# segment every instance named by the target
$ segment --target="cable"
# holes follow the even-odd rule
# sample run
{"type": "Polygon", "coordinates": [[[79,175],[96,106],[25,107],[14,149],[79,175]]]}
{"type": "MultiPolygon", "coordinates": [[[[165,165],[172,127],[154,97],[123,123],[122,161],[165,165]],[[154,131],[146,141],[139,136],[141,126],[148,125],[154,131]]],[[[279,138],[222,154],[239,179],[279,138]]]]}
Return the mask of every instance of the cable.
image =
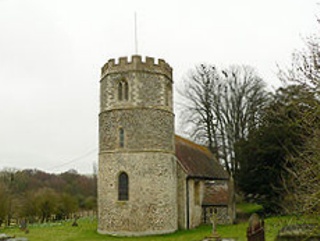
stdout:
{"type": "Polygon", "coordinates": [[[66,162],[62,164],[51,167],[50,170],[55,170],[57,168],[68,165],[69,164],[76,162],[93,153],[97,151],[98,149],[99,148],[95,148],[91,150],[82,155],[75,158],[70,161],[66,162]]]}

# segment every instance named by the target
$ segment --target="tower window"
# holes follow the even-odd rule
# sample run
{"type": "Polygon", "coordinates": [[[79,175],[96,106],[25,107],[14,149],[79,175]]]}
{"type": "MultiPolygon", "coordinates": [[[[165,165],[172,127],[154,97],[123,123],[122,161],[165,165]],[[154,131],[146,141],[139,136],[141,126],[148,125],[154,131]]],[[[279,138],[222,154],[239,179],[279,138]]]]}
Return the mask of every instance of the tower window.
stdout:
{"type": "Polygon", "coordinates": [[[124,80],[121,80],[118,84],[118,100],[121,101],[126,100],[126,102],[129,98],[129,86],[127,81],[123,79],[124,80]]]}
{"type": "Polygon", "coordinates": [[[124,82],[124,96],[125,100],[128,100],[128,93],[129,95],[128,90],[129,92],[128,87],[128,83],[126,82],[124,82]]]}
{"type": "Polygon", "coordinates": [[[121,101],[123,97],[122,91],[123,87],[123,85],[121,81],[120,81],[118,85],[118,100],[121,101]]]}
{"type": "Polygon", "coordinates": [[[129,194],[128,196],[129,186],[129,180],[128,175],[124,172],[120,173],[120,174],[118,178],[118,200],[120,201],[124,201],[129,200],[129,194]]]}
{"type": "Polygon", "coordinates": [[[165,105],[168,106],[170,105],[170,102],[172,93],[170,84],[167,84],[165,87],[165,105]]]}
{"type": "Polygon", "coordinates": [[[121,128],[119,130],[119,145],[122,149],[124,146],[124,130],[125,129],[121,128]]]}

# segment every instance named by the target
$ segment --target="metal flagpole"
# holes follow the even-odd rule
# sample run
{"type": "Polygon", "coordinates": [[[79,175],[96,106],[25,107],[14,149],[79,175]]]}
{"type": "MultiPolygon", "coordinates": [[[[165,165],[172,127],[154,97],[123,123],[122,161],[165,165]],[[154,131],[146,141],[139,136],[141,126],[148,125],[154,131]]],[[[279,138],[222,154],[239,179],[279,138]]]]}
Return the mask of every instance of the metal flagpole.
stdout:
{"type": "Polygon", "coordinates": [[[135,43],[135,54],[138,54],[138,46],[137,31],[137,15],[135,11],[134,14],[134,27],[135,43]]]}

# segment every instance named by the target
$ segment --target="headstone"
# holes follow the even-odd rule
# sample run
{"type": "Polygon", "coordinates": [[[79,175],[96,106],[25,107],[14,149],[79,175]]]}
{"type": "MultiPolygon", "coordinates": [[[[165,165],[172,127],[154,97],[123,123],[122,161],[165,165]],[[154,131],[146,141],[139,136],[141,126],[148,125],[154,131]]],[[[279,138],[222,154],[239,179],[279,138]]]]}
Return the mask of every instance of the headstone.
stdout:
{"type": "Polygon", "coordinates": [[[27,227],[27,223],[26,219],[22,219],[20,222],[20,230],[25,232],[27,235],[29,233],[29,229],[27,227]]]}
{"type": "Polygon", "coordinates": [[[3,234],[0,234],[0,241],[28,241],[28,239],[23,237],[17,238],[14,236],[9,236],[5,234],[1,233],[3,234]]]}
{"type": "Polygon", "coordinates": [[[5,240],[8,241],[28,241],[28,239],[23,237],[19,237],[21,238],[12,238],[5,240]]]}
{"type": "Polygon", "coordinates": [[[72,223],[72,227],[78,227],[78,225],[77,221],[79,218],[76,214],[74,217],[74,222],[72,223]]]}
{"type": "Polygon", "coordinates": [[[260,218],[258,214],[254,213],[250,216],[249,221],[249,229],[250,227],[253,231],[254,230],[260,227],[260,218]]]}
{"type": "Polygon", "coordinates": [[[205,238],[203,241],[221,241],[221,237],[220,236],[217,232],[217,222],[218,224],[217,215],[217,209],[215,208],[210,218],[210,221],[212,225],[212,232],[211,236],[205,238]]]}
{"type": "Polygon", "coordinates": [[[320,241],[320,225],[318,224],[298,224],[294,225],[289,225],[282,228],[279,232],[276,238],[276,241],[297,241],[301,240],[312,241],[320,241]]]}
{"type": "Polygon", "coordinates": [[[247,229],[247,240],[250,241],[265,241],[264,226],[264,221],[260,219],[259,215],[255,213],[251,215],[249,219],[249,226],[247,229]]]}

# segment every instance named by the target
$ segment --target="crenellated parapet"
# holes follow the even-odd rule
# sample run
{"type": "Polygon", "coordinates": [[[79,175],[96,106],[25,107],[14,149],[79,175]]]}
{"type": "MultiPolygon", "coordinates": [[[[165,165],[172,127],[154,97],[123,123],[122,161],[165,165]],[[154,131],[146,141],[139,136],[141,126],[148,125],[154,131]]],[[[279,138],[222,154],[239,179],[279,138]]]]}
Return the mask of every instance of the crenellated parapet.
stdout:
{"type": "Polygon", "coordinates": [[[127,57],[123,57],[119,58],[118,63],[115,62],[115,59],[111,59],[102,67],[101,74],[101,78],[102,78],[108,74],[116,73],[120,73],[132,71],[140,71],[153,73],[165,75],[168,79],[172,80],[172,69],[168,63],[161,59],[158,60],[158,63],[156,63],[154,58],[148,57],[147,56],[145,62],[143,62],[141,56],[137,55],[133,55],[130,62],[127,57]]]}

